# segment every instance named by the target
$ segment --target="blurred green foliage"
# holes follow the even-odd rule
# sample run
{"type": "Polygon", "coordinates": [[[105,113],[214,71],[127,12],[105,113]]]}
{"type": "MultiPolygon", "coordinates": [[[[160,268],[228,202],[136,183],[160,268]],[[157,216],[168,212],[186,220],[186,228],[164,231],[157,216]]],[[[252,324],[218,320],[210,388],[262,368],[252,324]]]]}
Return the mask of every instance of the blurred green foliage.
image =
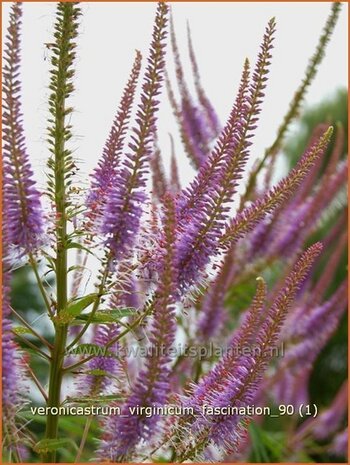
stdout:
{"type": "MultiPolygon", "coordinates": [[[[294,130],[292,130],[284,146],[284,151],[289,168],[293,168],[306,147],[313,130],[318,124],[323,123],[335,126],[339,123],[341,123],[345,133],[345,138],[344,155],[348,150],[348,97],[346,89],[339,89],[331,96],[326,98],[316,105],[309,108],[303,113],[294,130]]],[[[332,151],[334,141],[333,137],[333,142],[329,145],[328,154],[332,151]]]]}

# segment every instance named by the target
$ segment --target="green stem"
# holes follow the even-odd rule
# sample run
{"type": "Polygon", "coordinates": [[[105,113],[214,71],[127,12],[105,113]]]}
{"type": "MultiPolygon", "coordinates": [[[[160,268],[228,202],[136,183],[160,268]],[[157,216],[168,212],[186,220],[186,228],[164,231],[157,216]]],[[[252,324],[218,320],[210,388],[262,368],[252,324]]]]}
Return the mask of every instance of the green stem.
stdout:
{"type": "Polygon", "coordinates": [[[29,374],[33,381],[36,385],[38,389],[42,395],[46,403],[48,399],[47,396],[47,395],[43,387],[40,382],[36,376],[34,372],[28,364],[26,367],[26,368],[29,374]]]}
{"type": "Polygon", "coordinates": [[[30,252],[29,257],[29,261],[34,273],[40,291],[42,296],[49,315],[53,316],[52,315],[51,305],[45,289],[41,279],[38,271],[38,267],[35,259],[33,255],[30,252]]]}
{"type": "Polygon", "coordinates": [[[98,309],[101,302],[101,298],[105,291],[106,282],[109,275],[109,266],[111,259],[111,254],[109,254],[106,260],[106,265],[102,274],[101,280],[98,288],[97,297],[95,301],[91,312],[89,318],[86,322],[84,326],[73,341],[67,346],[67,351],[76,345],[80,341],[82,337],[88,329],[92,321],[94,316],[98,309]]]}
{"type": "MultiPolygon", "coordinates": [[[[146,311],[141,315],[122,332],[108,342],[105,346],[106,349],[110,347],[117,342],[127,334],[141,324],[144,318],[149,315],[153,308],[151,304],[146,311]]],[[[81,366],[92,359],[96,357],[96,355],[91,355],[87,357],[72,365],[68,366],[63,370],[66,372],[70,372],[81,366]]],[[[67,348],[67,349],[71,346],[68,346],[67,348]]]]}
{"type": "Polygon", "coordinates": [[[75,463],[77,463],[80,461],[82,453],[84,449],[85,445],[88,435],[89,431],[93,418],[93,416],[89,416],[87,419],[82,437],[77,455],[75,459],[75,463]]]}
{"type": "Polygon", "coordinates": [[[16,310],[11,307],[10,308],[12,312],[19,321],[36,337],[49,349],[51,350],[53,347],[46,339],[37,332],[34,329],[16,310]]]}
{"type": "Polygon", "coordinates": [[[15,337],[19,339],[25,344],[39,354],[44,358],[50,361],[51,359],[49,355],[44,352],[38,347],[34,344],[19,334],[12,330],[11,332],[13,333],[15,337]]]}
{"type": "MultiPolygon", "coordinates": [[[[54,165],[56,220],[56,280],[57,302],[57,315],[66,308],[68,299],[67,292],[67,251],[66,247],[67,231],[66,206],[65,157],[65,134],[66,130],[65,125],[65,94],[63,90],[67,84],[66,67],[64,57],[66,52],[62,49],[60,52],[60,58],[58,64],[58,80],[56,90],[53,94],[54,112],[54,165]]],[[[60,399],[65,351],[65,347],[67,338],[68,326],[66,325],[55,324],[55,335],[54,346],[52,350],[52,360],[50,368],[49,385],[47,406],[49,409],[47,417],[46,430],[46,439],[57,439],[59,415],[52,415],[52,409],[60,406],[60,399]]],[[[50,451],[44,455],[44,462],[56,462],[56,451],[50,451]]]]}
{"type": "MultiPolygon", "coordinates": [[[[52,350],[52,360],[50,370],[48,399],[47,406],[50,410],[48,411],[46,429],[46,439],[57,439],[59,415],[52,415],[52,409],[60,407],[60,398],[63,375],[63,368],[65,355],[65,351],[68,329],[68,325],[55,324],[55,335],[54,346],[52,350]]],[[[67,231],[67,227],[65,215],[65,187],[64,176],[61,170],[57,170],[56,183],[56,188],[58,193],[57,200],[57,210],[60,214],[60,219],[57,226],[57,242],[56,265],[57,291],[57,315],[66,308],[68,299],[67,292],[67,250],[65,246],[67,231]]],[[[56,451],[50,451],[44,457],[45,462],[54,463],[56,460],[56,451]]]]}
{"type": "MultiPolygon", "coordinates": [[[[52,355],[52,359],[49,382],[49,392],[47,406],[50,409],[60,406],[60,398],[63,373],[63,368],[65,347],[67,336],[67,325],[63,326],[58,326],[56,332],[54,347],[52,355]]],[[[51,411],[49,411],[47,416],[46,431],[46,439],[56,439],[58,432],[58,423],[59,415],[53,415],[51,411]]],[[[43,456],[44,462],[51,463],[56,463],[56,451],[51,451],[43,456]]]]}

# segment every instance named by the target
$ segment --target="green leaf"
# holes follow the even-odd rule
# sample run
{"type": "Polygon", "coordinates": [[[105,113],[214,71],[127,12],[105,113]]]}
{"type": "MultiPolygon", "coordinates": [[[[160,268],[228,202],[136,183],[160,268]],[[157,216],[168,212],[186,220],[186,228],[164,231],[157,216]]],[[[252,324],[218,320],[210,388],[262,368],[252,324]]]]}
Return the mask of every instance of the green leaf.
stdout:
{"type": "Polygon", "coordinates": [[[250,435],[252,443],[252,453],[254,462],[267,463],[271,460],[269,460],[268,452],[262,440],[259,430],[254,424],[255,423],[251,423],[249,426],[250,435]]]}
{"type": "MultiPolygon", "coordinates": [[[[81,433],[86,421],[86,417],[82,416],[60,416],[60,430],[64,431],[70,434],[74,434],[80,437],[81,433]]],[[[42,415],[33,415],[31,411],[21,411],[21,416],[33,422],[40,424],[46,425],[47,421],[47,417],[42,415]]],[[[98,431],[98,425],[93,422],[93,431],[98,431]]]]}
{"type": "Polygon", "coordinates": [[[266,463],[277,462],[284,463],[285,439],[283,433],[263,430],[262,428],[252,422],[249,426],[249,430],[252,443],[252,453],[251,460],[254,462],[266,463]]]}
{"type": "Polygon", "coordinates": [[[97,376],[110,376],[110,372],[109,374],[107,371],[100,369],[90,369],[92,370],[88,370],[84,371],[84,374],[92,375],[97,376]]]}
{"type": "Polygon", "coordinates": [[[47,363],[48,363],[48,359],[43,355],[39,352],[29,347],[26,347],[25,349],[26,353],[28,353],[36,357],[40,357],[41,359],[47,363]]]}
{"type": "Polygon", "coordinates": [[[123,397],[119,395],[104,395],[96,397],[92,396],[72,397],[67,397],[67,399],[63,402],[70,404],[70,403],[79,404],[86,404],[105,403],[107,404],[114,401],[119,400],[119,401],[123,399],[123,397]]]}
{"type": "Polygon", "coordinates": [[[130,307],[131,308],[125,307],[127,308],[120,308],[108,310],[101,310],[96,312],[93,316],[91,320],[91,313],[82,314],[77,316],[75,320],[86,321],[88,320],[92,323],[113,323],[118,322],[122,318],[128,316],[134,315],[138,311],[134,308],[130,307]]]}
{"type": "Polygon", "coordinates": [[[95,301],[98,295],[99,294],[93,293],[80,298],[74,300],[69,303],[67,308],[66,311],[68,315],[76,317],[76,316],[80,315],[81,312],[95,301]]]}
{"type": "Polygon", "coordinates": [[[69,446],[73,446],[77,450],[77,446],[72,439],[68,438],[63,438],[61,439],[43,439],[34,445],[33,450],[39,454],[57,450],[61,448],[66,448],[69,446]]]}
{"type": "Polygon", "coordinates": [[[77,242],[69,242],[66,247],[67,249],[71,249],[73,248],[83,250],[89,253],[90,254],[95,256],[95,254],[89,249],[83,245],[77,242]]]}
{"type": "Polygon", "coordinates": [[[33,333],[30,329],[23,326],[16,326],[12,328],[12,331],[16,334],[20,335],[23,334],[29,334],[33,335],[33,333]]]}

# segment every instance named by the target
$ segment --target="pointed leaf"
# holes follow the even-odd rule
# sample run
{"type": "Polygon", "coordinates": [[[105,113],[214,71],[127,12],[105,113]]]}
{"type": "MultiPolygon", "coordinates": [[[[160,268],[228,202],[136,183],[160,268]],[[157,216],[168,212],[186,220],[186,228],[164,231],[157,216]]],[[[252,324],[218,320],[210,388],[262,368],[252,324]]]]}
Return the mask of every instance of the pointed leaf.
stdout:
{"type": "Polygon", "coordinates": [[[76,317],[76,316],[80,315],[81,312],[95,301],[97,297],[97,293],[91,293],[93,294],[88,294],[88,295],[81,298],[77,299],[74,300],[69,303],[67,308],[66,311],[68,315],[76,317]]]}
{"type": "Polygon", "coordinates": [[[76,449],[78,448],[77,447],[73,440],[69,438],[64,438],[60,439],[43,439],[38,442],[33,448],[33,450],[39,454],[57,450],[61,448],[67,448],[68,446],[72,446],[76,449]]]}
{"type": "Polygon", "coordinates": [[[113,323],[117,322],[122,318],[128,316],[134,315],[138,311],[134,308],[130,307],[131,308],[125,307],[127,308],[120,308],[109,310],[101,310],[96,312],[93,316],[90,321],[91,314],[89,313],[78,315],[76,319],[86,321],[88,320],[92,323],[113,323]]]}

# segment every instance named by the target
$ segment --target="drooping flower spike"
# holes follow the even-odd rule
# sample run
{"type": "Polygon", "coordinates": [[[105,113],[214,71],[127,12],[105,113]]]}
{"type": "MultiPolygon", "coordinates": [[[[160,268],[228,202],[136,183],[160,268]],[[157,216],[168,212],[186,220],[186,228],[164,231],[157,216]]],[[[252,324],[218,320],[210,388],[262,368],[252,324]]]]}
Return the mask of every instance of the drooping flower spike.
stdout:
{"type": "Polygon", "coordinates": [[[26,147],[21,106],[20,55],[20,43],[22,8],[21,3],[14,3],[11,8],[10,23],[5,41],[3,73],[3,175],[4,215],[7,219],[8,228],[7,235],[9,243],[15,246],[16,254],[33,253],[43,242],[44,229],[43,224],[43,216],[39,192],[37,188],[26,147]]]}

